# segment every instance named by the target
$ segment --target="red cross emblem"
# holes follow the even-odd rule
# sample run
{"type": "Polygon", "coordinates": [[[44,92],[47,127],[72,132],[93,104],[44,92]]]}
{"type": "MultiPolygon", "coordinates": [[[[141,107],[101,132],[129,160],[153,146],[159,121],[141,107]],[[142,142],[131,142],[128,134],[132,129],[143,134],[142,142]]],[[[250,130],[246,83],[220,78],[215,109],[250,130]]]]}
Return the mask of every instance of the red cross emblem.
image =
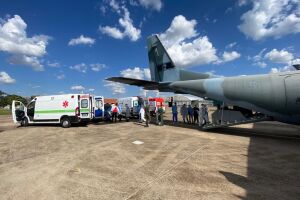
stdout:
{"type": "Polygon", "coordinates": [[[63,107],[66,107],[64,108],[68,107],[68,101],[64,101],[63,103],[63,107]]]}

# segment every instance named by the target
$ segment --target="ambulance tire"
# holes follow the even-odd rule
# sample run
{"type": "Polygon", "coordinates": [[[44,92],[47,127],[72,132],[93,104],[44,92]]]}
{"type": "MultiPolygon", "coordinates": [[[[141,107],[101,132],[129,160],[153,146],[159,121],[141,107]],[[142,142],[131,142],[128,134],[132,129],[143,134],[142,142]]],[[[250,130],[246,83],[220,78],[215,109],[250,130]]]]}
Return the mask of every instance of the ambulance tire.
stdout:
{"type": "Polygon", "coordinates": [[[21,121],[21,126],[25,126],[24,127],[28,126],[28,121],[27,117],[24,117],[21,121]]]}
{"type": "Polygon", "coordinates": [[[61,126],[64,128],[69,128],[71,125],[70,119],[67,117],[63,117],[61,120],[61,126]]]}

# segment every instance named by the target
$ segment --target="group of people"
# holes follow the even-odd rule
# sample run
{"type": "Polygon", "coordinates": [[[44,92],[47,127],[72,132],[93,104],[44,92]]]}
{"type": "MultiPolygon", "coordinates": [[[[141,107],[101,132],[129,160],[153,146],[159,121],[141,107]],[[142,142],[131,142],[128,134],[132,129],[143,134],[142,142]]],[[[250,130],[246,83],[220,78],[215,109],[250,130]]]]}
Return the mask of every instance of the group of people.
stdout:
{"type": "MultiPolygon", "coordinates": [[[[149,127],[149,124],[151,120],[150,108],[149,105],[143,106],[145,105],[142,105],[139,110],[139,122],[143,123],[144,122],[146,123],[145,127],[149,127]]],[[[163,125],[163,115],[164,111],[162,107],[156,107],[155,111],[156,119],[156,124],[159,125],[163,125]]]]}
{"type": "MultiPolygon", "coordinates": [[[[193,107],[190,105],[183,104],[180,110],[180,113],[182,117],[184,123],[193,124],[199,124],[199,126],[202,126],[209,122],[207,106],[203,104],[202,103],[200,109],[197,105],[193,107]]],[[[177,123],[178,121],[178,110],[177,105],[175,102],[174,105],[172,107],[172,117],[173,123],[177,123]]]]}
{"type": "MultiPolygon", "coordinates": [[[[106,104],[104,107],[105,111],[104,116],[106,121],[117,122],[117,118],[120,122],[121,121],[123,117],[122,108],[118,103],[114,104],[106,104]]],[[[131,111],[127,103],[125,106],[126,111],[125,112],[125,118],[128,123],[129,120],[131,115],[131,111]]]]}
{"type": "MultiPolygon", "coordinates": [[[[182,117],[184,123],[191,124],[197,124],[200,126],[202,126],[209,122],[207,106],[203,104],[202,103],[200,109],[197,105],[193,107],[190,105],[183,104],[180,109],[180,113],[182,117]]],[[[117,122],[117,118],[120,122],[125,115],[125,118],[127,122],[128,122],[131,116],[131,110],[130,108],[126,103],[125,108],[126,109],[125,113],[122,113],[122,107],[117,103],[115,104],[109,104],[105,105],[105,119],[106,121],[117,122]]],[[[151,118],[149,105],[143,106],[145,105],[141,105],[139,108],[139,122],[143,123],[144,121],[147,127],[149,127],[150,118],[151,118]]],[[[157,107],[155,112],[156,120],[156,124],[161,125],[163,125],[163,115],[164,111],[162,107],[157,107]]],[[[172,106],[172,119],[173,123],[177,123],[178,121],[178,108],[176,103],[175,102],[172,106]]]]}

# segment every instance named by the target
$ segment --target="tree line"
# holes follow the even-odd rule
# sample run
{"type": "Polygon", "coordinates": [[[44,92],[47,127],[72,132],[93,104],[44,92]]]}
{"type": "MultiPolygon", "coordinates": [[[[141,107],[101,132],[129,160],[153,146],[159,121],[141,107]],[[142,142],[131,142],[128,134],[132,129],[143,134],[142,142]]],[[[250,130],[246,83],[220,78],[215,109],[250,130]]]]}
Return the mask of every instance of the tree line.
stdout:
{"type": "Polygon", "coordinates": [[[4,107],[8,105],[11,105],[13,100],[21,101],[25,106],[27,103],[27,99],[21,96],[12,94],[12,95],[7,94],[1,91],[0,92],[0,107],[4,107]]]}

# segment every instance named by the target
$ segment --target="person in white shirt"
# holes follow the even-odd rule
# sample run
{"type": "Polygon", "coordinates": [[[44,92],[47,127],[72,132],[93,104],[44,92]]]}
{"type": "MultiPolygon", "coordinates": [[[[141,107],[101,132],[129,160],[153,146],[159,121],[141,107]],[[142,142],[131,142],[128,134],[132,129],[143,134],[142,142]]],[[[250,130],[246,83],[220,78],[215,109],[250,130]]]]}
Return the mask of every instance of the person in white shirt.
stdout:
{"type": "Polygon", "coordinates": [[[146,121],[145,118],[145,113],[144,106],[142,105],[139,112],[140,118],[141,121],[139,122],[145,122],[146,121]]]}

